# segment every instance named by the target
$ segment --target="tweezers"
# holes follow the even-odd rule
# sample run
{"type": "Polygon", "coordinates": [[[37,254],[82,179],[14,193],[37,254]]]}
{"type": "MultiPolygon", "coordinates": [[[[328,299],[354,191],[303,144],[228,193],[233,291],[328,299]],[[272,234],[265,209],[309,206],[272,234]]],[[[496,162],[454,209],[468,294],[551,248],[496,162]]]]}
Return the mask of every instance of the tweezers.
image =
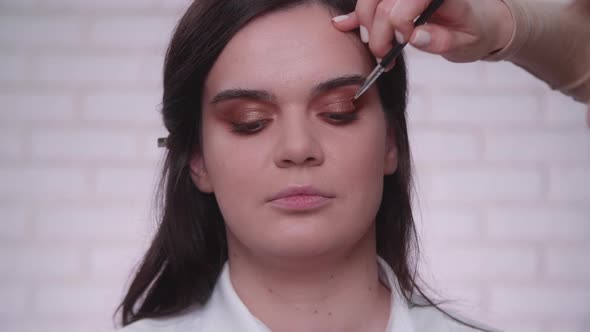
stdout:
{"type": "MultiPolygon", "coordinates": [[[[372,84],[376,81],[395,60],[399,55],[407,44],[407,43],[400,44],[396,42],[396,45],[385,55],[381,61],[367,78],[361,87],[355,95],[353,100],[356,100],[369,89],[372,84]]],[[[414,27],[425,24],[439,7],[440,7],[445,0],[434,0],[414,22],[414,27]]]]}

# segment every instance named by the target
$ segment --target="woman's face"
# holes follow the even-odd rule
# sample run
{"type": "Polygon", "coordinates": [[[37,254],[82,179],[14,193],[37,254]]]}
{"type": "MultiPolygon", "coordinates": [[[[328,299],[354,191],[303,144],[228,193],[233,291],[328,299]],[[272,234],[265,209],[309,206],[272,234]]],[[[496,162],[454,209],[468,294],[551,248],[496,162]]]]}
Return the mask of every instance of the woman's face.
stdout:
{"type": "Polygon", "coordinates": [[[374,221],[381,200],[384,175],[393,173],[397,165],[397,154],[392,133],[388,133],[384,114],[375,87],[368,91],[355,106],[351,100],[363,80],[370,72],[373,64],[365,47],[356,36],[341,33],[332,27],[330,11],[318,5],[306,5],[261,16],[243,28],[229,43],[215,63],[205,83],[203,98],[202,154],[196,154],[191,162],[192,178],[201,191],[214,193],[227,226],[230,250],[241,248],[257,255],[270,255],[274,257],[301,257],[324,254],[350,248],[366,234],[374,221]]]}

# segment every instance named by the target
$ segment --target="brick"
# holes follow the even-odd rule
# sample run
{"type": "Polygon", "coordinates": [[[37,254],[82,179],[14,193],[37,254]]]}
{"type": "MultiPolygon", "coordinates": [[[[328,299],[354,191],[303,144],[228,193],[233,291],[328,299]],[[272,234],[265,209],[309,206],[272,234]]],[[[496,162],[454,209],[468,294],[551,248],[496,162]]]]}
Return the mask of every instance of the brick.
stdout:
{"type": "Polygon", "coordinates": [[[55,82],[74,84],[79,83],[94,83],[101,82],[105,83],[124,82],[132,82],[138,80],[141,72],[140,58],[133,56],[95,55],[77,56],[72,55],[53,56],[48,55],[34,59],[32,66],[33,78],[37,80],[55,82]]]}
{"type": "Polygon", "coordinates": [[[465,245],[464,248],[449,248],[447,244],[442,247],[430,245],[426,261],[427,261],[437,279],[448,281],[460,281],[513,280],[530,280],[534,278],[539,264],[538,260],[538,256],[533,249],[517,248],[500,248],[494,247],[487,248],[480,246],[469,246],[465,245]]]}
{"type": "Polygon", "coordinates": [[[30,292],[24,284],[20,283],[3,283],[0,287],[0,297],[4,300],[0,302],[0,317],[20,315],[25,315],[27,311],[27,306],[30,296],[30,292]]]}
{"type": "Polygon", "coordinates": [[[0,54],[0,82],[3,81],[9,82],[16,81],[20,81],[24,79],[26,75],[27,69],[27,61],[26,57],[10,54],[0,54]]]}
{"type": "Polygon", "coordinates": [[[110,248],[97,248],[93,250],[90,255],[89,266],[90,264],[90,273],[92,277],[101,280],[115,280],[121,283],[121,285],[130,277],[136,266],[141,261],[144,251],[141,251],[136,248],[110,248]]]}
{"type": "Polygon", "coordinates": [[[513,88],[532,88],[544,91],[549,89],[548,85],[523,69],[509,62],[483,62],[485,73],[485,83],[491,86],[497,86],[513,88]]]}
{"type": "Polygon", "coordinates": [[[22,158],[24,155],[24,138],[21,132],[13,129],[0,128],[0,161],[5,160],[13,160],[22,158]]]}
{"type": "Polygon", "coordinates": [[[21,167],[17,168],[0,168],[0,197],[21,198],[37,198],[45,200],[64,198],[74,198],[84,193],[87,189],[86,179],[83,171],[78,169],[39,167],[21,167]]]}
{"type": "Polygon", "coordinates": [[[193,1],[191,0],[168,0],[170,1],[163,2],[159,2],[159,5],[165,8],[170,8],[184,11],[185,10],[186,10],[193,1]]]}
{"type": "Polygon", "coordinates": [[[14,93],[8,94],[4,93],[0,93],[0,104],[4,106],[0,110],[0,121],[15,121],[30,122],[53,121],[66,121],[72,118],[75,113],[75,108],[74,97],[67,94],[57,93],[53,94],[49,93],[39,93],[30,92],[26,93],[14,93]]]}
{"type": "Polygon", "coordinates": [[[115,329],[113,328],[109,318],[105,318],[104,320],[100,320],[94,317],[87,317],[75,319],[70,319],[64,320],[62,317],[61,322],[49,319],[44,320],[32,315],[30,313],[24,317],[12,317],[0,321],[0,331],[29,332],[37,332],[41,331],[46,332],[78,332],[82,331],[87,332],[115,332],[115,329]],[[32,321],[25,321],[27,320],[34,320],[32,321]]]}
{"type": "Polygon", "coordinates": [[[24,244],[13,246],[4,243],[0,250],[0,278],[3,280],[37,280],[60,279],[71,279],[80,276],[82,269],[82,257],[80,252],[69,248],[63,248],[57,249],[37,246],[33,244],[24,244]]]}
{"type": "MultiPolygon", "coordinates": [[[[142,246],[151,221],[145,218],[159,168],[154,163],[166,150],[156,148],[155,138],[167,135],[158,113],[161,91],[148,89],[161,87],[163,52],[173,24],[191,0],[85,0],[0,0],[0,13],[6,17],[0,27],[21,27],[26,39],[7,30],[0,31],[0,114],[0,192],[0,236],[3,249],[0,258],[5,270],[15,261],[15,271],[0,270],[1,294],[7,304],[0,308],[0,331],[99,332],[112,331],[111,316],[134,260],[143,253],[142,246]],[[122,152],[93,149],[86,139],[112,134],[132,135],[137,143],[128,151],[134,162],[120,162],[127,157],[122,152]],[[1,143],[16,137],[25,140],[23,148],[1,143]],[[99,161],[74,168],[70,159],[99,161]],[[35,141],[39,158],[30,162],[31,143],[35,141]],[[64,31],[68,24],[80,25],[83,29],[64,31]],[[76,137],[75,142],[63,142],[65,136],[76,137]],[[67,197],[68,203],[52,203],[67,197]],[[43,52],[30,52],[38,46],[43,52]],[[26,23],[36,17],[40,22],[26,23]],[[55,149],[43,150],[44,144],[55,149]]],[[[442,298],[466,299],[484,315],[490,299],[493,309],[513,306],[517,314],[506,308],[497,327],[511,326],[505,330],[547,332],[577,332],[587,330],[588,311],[563,316],[555,311],[590,307],[575,296],[589,291],[582,283],[589,278],[582,262],[589,237],[586,182],[567,178],[573,162],[580,166],[573,171],[585,171],[587,135],[572,139],[573,135],[586,133],[583,105],[573,103],[517,67],[507,63],[451,64],[437,56],[409,51],[412,89],[408,114],[418,166],[426,199],[434,197],[434,207],[424,208],[423,227],[428,248],[443,257],[436,263],[437,276],[449,278],[452,291],[442,298]],[[495,155],[484,155],[484,143],[489,139],[519,140],[506,151],[498,140],[491,143],[498,147],[495,155]],[[550,302],[547,316],[517,310],[550,302]],[[488,297],[488,291],[503,291],[514,297],[504,301],[498,296],[488,297]],[[539,286],[517,294],[525,284],[539,286]],[[523,136],[540,133],[539,142],[523,136]],[[579,285],[572,293],[561,292],[571,286],[579,285]],[[538,266],[529,259],[539,259],[538,266]]]]}
{"type": "Polygon", "coordinates": [[[518,241],[536,241],[542,243],[547,243],[555,241],[570,242],[586,242],[590,240],[590,225],[588,221],[590,210],[586,209],[576,209],[572,208],[564,209],[538,206],[527,208],[505,208],[492,210],[488,213],[487,230],[489,236],[493,239],[504,239],[518,241]]]}
{"type": "Polygon", "coordinates": [[[590,316],[590,291],[586,288],[573,288],[556,285],[550,288],[532,287],[527,286],[509,287],[497,287],[491,290],[490,295],[490,307],[492,311],[507,317],[513,317],[522,319],[526,317],[542,317],[545,319],[556,319],[581,320],[590,316]]]}
{"type": "Polygon", "coordinates": [[[73,241],[79,241],[83,243],[90,241],[101,241],[126,240],[139,237],[143,230],[147,229],[149,224],[146,212],[131,208],[93,207],[86,206],[82,207],[54,208],[50,209],[41,208],[34,221],[37,236],[43,239],[55,239],[73,241]]]}
{"type": "Polygon", "coordinates": [[[501,326],[497,326],[498,328],[502,328],[502,331],[508,331],[529,332],[544,332],[550,330],[544,330],[545,324],[540,322],[536,322],[536,320],[530,321],[525,320],[527,319],[520,319],[522,320],[506,322],[502,322],[501,326]]]}
{"type": "Polygon", "coordinates": [[[66,159],[85,160],[113,159],[118,160],[130,159],[135,158],[138,144],[137,139],[133,132],[113,130],[100,130],[78,129],[74,130],[54,129],[41,130],[34,131],[32,138],[32,152],[33,158],[43,159],[60,158],[66,159]]]}
{"type": "Polygon", "coordinates": [[[443,86],[447,87],[451,86],[468,87],[473,86],[474,82],[480,81],[483,71],[483,67],[480,63],[460,64],[449,62],[438,56],[421,56],[419,57],[409,57],[408,61],[410,69],[408,73],[410,85],[428,86],[430,87],[443,86]]]}
{"type": "Polygon", "coordinates": [[[495,95],[484,92],[478,91],[458,93],[449,91],[433,94],[432,109],[432,120],[444,124],[472,125],[484,128],[505,125],[525,125],[529,126],[534,123],[538,116],[538,110],[539,104],[535,96],[524,94],[515,95],[499,94],[495,95]]]}
{"type": "Polygon", "coordinates": [[[586,113],[588,106],[582,103],[577,102],[572,98],[564,95],[558,92],[550,92],[546,99],[547,111],[545,115],[545,120],[548,125],[572,125],[581,129],[586,127],[586,113]]]}
{"type": "Polygon", "coordinates": [[[114,289],[94,287],[89,285],[69,286],[54,285],[54,286],[41,289],[35,297],[35,304],[34,309],[41,317],[45,316],[56,317],[82,317],[95,316],[101,313],[105,319],[110,319],[108,315],[116,306],[119,299],[119,295],[114,289]]]}
{"type": "Polygon", "coordinates": [[[442,130],[428,129],[414,129],[411,133],[410,142],[414,158],[417,162],[424,161],[436,162],[445,161],[470,161],[478,159],[482,148],[481,142],[475,134],[467,132],[460,132],[456,131],[452,132],[442,130]]]}
{"type": "Polygon", "coordinates": [[[103,0],[99,1],[89,0],[42,0],[42,6],[54,9],[58,8],[61,9],[82,9],[92,11],[98,9],[119,9],[117,10],[133,9],[137,10],[139,9],[152,8],[154,3],[159,1],[149,0],[127,0],[123,2],[115,0],[103,0]]]}
{"type": "Polygon", "coordinates": [[[153,84],[157,84],[157,86],[161,91],[162,87],[163,77],[164,56],[143,56],[142,59],[142,69],[141,78],[142,82],[145,82],[153,84]]]}
{"type": "Polygon", "coordinates": [[[478,213],[468,210],[463,210],[456,208],[430,208],[419,216],[417,216],[417,220],[420,224],[422,229],[422,234],[424,238],[439,240],[457,239],[471,239],[479,236],[482,225],[482,221],[478,213]]]}
{"type": "Polygon", "coordinates": [[[548,327],[547,331],[573,332],[587,332],[588,330],[589,319],[588,318],[575,321],[569,321],[565,319],[559,320],[556,319],[551,321],[550,325],[548,327]]]}
{"type": "MultiPolygon", "coordinates": [[[[572,249],[558,249],[552,248],[547,250],[546,263],[547,276],[550,278],[562,281],[578,281],[585,282],[590,280],[590,266],[588,256],[589,248],[580,246],[572,249]]],[[[590,224],[588,224],[587,229],[590,230],[590,224]]]]}
{"type": "Polygon", "coordinates": [[[15,205],[0,205],[0,214],[2,217],[2,222],[0,222],[0,238],[7,239],[15,239],[25,237],[27,219],[28,217],[25,211],[24,207],[20,207],[15,205]]]}
{"type": "Polygon", "coordinates": [[[575,168],[556,168],[551,170],[549,178],[549,194],[552,199],[559,200],[574,200],[588,202],[590,199],[590,165],[585,167],[575,168]]]}
{"type": "Polygon", "coordinates": [[[522,200],[531,199],[539,197],[542,190],[542,177],[540,173],[532,170],[520,170],[484,169],[472,170],[474,169],[463,169],[459,170],[437,170],[434,175],[432,181],[432,186],[427,196],[435,200],[456,201],[485,201],[489,200],[506,201],[522,200]]]}
{"type": "Polygon", "coordinates": [[[97,195],[102,196],[120,199],[126,198],[128,199],[139,200],[143,202],[150,202],[156,187],[157,170],[147,169],[102,169],[97,173],[96,181],[97,195]]]}
{"type": "Polygon", "coordinates": [[[427,93],[422,90],[413,90],[408,97],[408,104],[406,112],[407,120],[411,127],[414,123],[428,122],[430,115],[430,97],[427,93]]]}
{"type": "Polygon", "coordinates": [[[590,160],[590,132],[586,129],[578,131],[554,131],[548,130],[509,132],[498,133],[486,136],[486,144],[485,155],[487,160],[534,161],[580,161],[590,160]]]}
{"type": "Polygon", "coordinates": [[[98,92],[90,94],[84,97],[82,103],[82,109],[81,113],[85,119],[93,123],[102,122],[114,125],[123,123],[127,126],[162,126],[161,113],[160,114],[161,91],[147,91],[145,92],[98,92]]]}
{"type": "Polygon", "coordinates": [[[102,18],[96,19],[91,26],[90,37],[93,43],[101,46],[131,48],[155,48],[164,49],[170,41],[176,23],[177,17],[132,17],[102,18]]]}
{"type": "Polygon", "coordinates": [[[24,8],[28,9],[32,8],[37,4],[38,0],[1,0],[0,3],[0,8],[24,8]]]}
{"type": "Polygon", "coordinates": [[[80,19],[67,17],[27,16],[4,16],[0,18],[0,43],[5,47],[15,48],[44,46],[59,47],[79,45],[82,39],[82,23],[80,19]]]}

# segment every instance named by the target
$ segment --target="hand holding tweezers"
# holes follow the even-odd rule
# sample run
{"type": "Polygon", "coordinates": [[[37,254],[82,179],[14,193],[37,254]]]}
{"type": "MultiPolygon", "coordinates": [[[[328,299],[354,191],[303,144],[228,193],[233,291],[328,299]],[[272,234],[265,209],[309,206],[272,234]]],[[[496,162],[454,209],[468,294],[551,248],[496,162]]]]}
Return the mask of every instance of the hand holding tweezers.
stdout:
{"type": "MultiPolygon", "coordinates": [[[[363,93],[367,91],[370,87],[390,65],[394,62],[398,55],[402,52],[403,48],[408,44],[406,43],[401,44],[397,43],[387,54],[367,78],[361,87],[355,95],[353,100],[357,100],[363,93]]],[[[425,10],[414,22],[414,27],[425,24],[439,7],[440,7],[445,0],[434,0],[425,10]]]]}

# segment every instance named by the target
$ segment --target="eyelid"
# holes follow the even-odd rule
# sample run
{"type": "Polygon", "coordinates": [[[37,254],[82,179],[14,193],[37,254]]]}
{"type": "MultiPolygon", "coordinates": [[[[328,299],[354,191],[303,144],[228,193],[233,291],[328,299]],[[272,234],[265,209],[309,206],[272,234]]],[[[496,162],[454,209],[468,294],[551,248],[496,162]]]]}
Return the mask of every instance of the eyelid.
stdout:
{"type": "Polygon", "coordinates": [[[336,100],[329,102],[324,103],[319,105],[319,108],[339,108],[339,110],[337,111],[344,112],[351,112],[359,110],[352,100],[344,99],[342,100],[336,100]]]}
{"type": "Polygon", "coordinates": [[[312,103],[323,105],[335,103],[354,102],[354,95],[358,89],[351,89],[348,87],[344,88],[333,90],[335,91],[328,92],[313,99],[312,103]]]}
{"type": "Polygon", "coordinates": [[[261,118],[270,116],[269,110],[263,107],[257,106],[250,104],[243,105],[235,104],[230,106],[221,108],[219,111],[222,118],[232,121],[238,121],[245,122],[253,120],[257,120],[261,118]]]}

